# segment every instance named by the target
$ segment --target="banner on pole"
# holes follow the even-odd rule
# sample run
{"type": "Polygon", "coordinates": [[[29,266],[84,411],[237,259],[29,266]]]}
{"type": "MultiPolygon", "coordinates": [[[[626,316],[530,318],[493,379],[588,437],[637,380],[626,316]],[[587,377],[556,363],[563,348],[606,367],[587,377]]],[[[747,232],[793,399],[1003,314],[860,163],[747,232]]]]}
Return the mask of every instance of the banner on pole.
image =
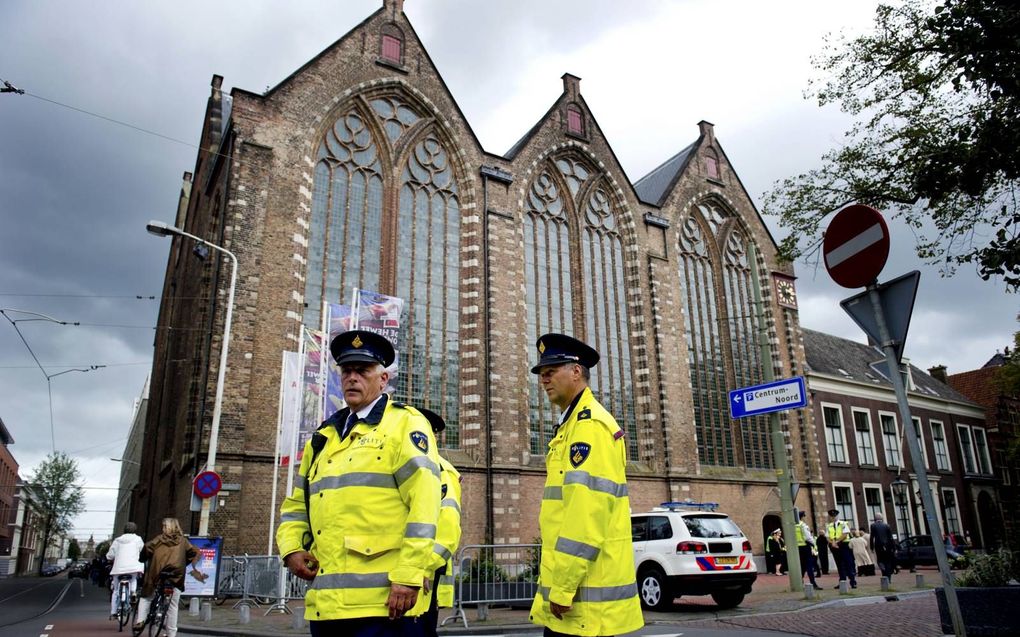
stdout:
{"type": "Polygon", "coordinates": [[[302,381],[302,360],[299,352],[283,352],[283,375],[281,381],[283,387],[280,432],[281,441],[280,466],[286,466],[290,463],[291,441],[295,435],[298,428],[300,405],[305,387],[302,381]]]}
{"type": "Polygon", "coordinates": [[[297,460],[301,459],[305,445],[323,421],[322,412],[323,381],[321,372],[323,341],[321,332],[305,329],[304,331],[304,355],[302,363],[302,396],[297,446],[298,451],[297,460]]]}

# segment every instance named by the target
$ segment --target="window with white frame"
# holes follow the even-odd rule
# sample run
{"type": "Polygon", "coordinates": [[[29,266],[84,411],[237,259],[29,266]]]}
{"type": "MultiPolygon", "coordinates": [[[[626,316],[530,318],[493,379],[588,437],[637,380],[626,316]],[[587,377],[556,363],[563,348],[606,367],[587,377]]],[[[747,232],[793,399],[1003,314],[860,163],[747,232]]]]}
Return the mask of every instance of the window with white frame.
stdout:
{"type": "Polygon", "coordinates": [[[885,459],[887,467],[902,467],[902,458],[900,450],[900,441],[896,419],[893,414],[880,412],[879,416],[883,439],[883,443],[885,451],[885,459]]]}
{"type": "Polygon", "coordinates": [[[947,533],[954,533],[958,535],[962,535],[962,529],[957,502],[955,489],[949,488],[944,488],[941,490],[944,515],[945,527],[947,533]]]}
{"type": "Polygon", "coordinates": [[[823,404],[822,409],[825,428],[826,445],[828,456],[830,463],[847,463],[846,444],[843,430],[842,415],[842,409],[837,405],[829,405],[823,404]]]}
{"type": "Polygon", "coordinates": [[[878,514],[884,515],[884,509],[882,499],[882,489],[880,484],[864,484],[863,490],[865,501],[865,510],[867,518],[865,526],[861,529],[867,531],[875,520],[878,514]]]}
{"type": "Polygon", "coordinates": [[[916,417],[912,417],[912,421],[914,426],[915,434],[920,451],[924,461],[924,465],[926,469],[930,469],[929,465],[928,456],[923,434],[921,418],[916,417]]]}
{"type": "Polygon", "coordinates": [[[909,490],[907,489],[901,489],[891,488],[892,501],[896,523],[896,528],[900,541],[909,535],[913,535],[913,521],[910,515],[911,508],[909,490]]]}
{"type": "Polygon", "coordinates": [[[942,471],[951,471],[951,462],[947,444],[944,424],[941,421],[931,420],[929,422],[931,430],[937,468],[942,471]]]}
{"type": "Polygon", "coordinates": [[[957,425],[957,430],[960,443],[961,455],[963,459],[964,469],[966,473],[976,473],[976,462],[971,434],[971,428],[965,425],[957,425]]]}
{"type": "Polygon", "coordinates": [[[845,521],[852,527],[857,527],[856,520],[852,484],[846,483],[833,483],[833,488],[835,507],[840,513],[840,519],[845,521]]]}
{"type": "Polygon", "coordinates": [[[972,432],[978,471],[983,474],[989,474],[993,473],[992,471],[989,452],[985,429],[973,426],[972,432]]]}
{"type": "Polygon", "coordinates": [[[855,408],[851,409],[854,426],[858,457],[858,461],[860,465],[877,465],[875,454],[873,433],[871,428],[870,417],[870,412],[855,408]]]}

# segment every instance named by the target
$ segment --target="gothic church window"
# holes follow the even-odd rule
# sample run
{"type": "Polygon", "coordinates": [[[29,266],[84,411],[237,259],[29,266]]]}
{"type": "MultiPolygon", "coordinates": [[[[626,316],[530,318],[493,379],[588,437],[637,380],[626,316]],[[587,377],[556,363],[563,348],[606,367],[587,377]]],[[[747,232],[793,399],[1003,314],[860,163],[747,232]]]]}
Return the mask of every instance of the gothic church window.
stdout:
{"type": "MultiPolygon", "coordinates": [[[[622,243],[617,215],[605,188],[592,167],[577,158],[563,157],[544,168],[530,186],[525,203],[524,226],[525,267],[529,349],[541,333],[557,332],[577,335],[600,351],[601,361],[592,371],[591,386],[596,396],[614,415],[627,433],[630,458],[636,459],[634,391],[622,243]],[[573,296],[576,289],[581,297],[573,296]]],[[[529,396],[529,413],[532,454],[544,453],[558,415],[534,384],[529,396]]]]}
{"type": "Polygon", "coordinates": [[[766,417],[744,418],[739,423],[730,420],[728,405],[729,388],[748,386],[764,382],[763,364],[759,344],[758,318],[753,300],[755,283],[752,279],[748,251],[749,239],[731,215],[714,203],[698,205],[681,227],[680,246],[680,271],[684,304],[684,313],[699,460],[706,465],[770,468],[772,461],[766,417]]]}
{"type": "Polygon", "coordinates": [[[460,203],[449,152],[433,128],[419,126],[425,115],[397,95],[383,95],[364,100],[357,98],[326,132],[318,148],[313,187],[305,279],[305,324],[312,329],[321,328],[323,302],[348,304],[353,287],[395,295],[404,300],[399,349],[399,368],[394,399],[416,403],[440,413],[446,421],[445,447],[459,446],[459,329],[460,203]]]}

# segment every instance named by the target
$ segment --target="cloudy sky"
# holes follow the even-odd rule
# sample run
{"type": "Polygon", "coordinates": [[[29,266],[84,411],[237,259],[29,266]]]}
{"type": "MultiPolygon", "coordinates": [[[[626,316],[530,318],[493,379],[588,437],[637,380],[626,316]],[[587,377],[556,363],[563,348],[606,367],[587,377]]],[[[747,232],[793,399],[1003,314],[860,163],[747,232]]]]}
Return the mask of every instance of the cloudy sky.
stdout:
{"type": "MultiPolygon", "coordinates": [[[[169,243],[143,231],[148,219],[173,220],[182,172],[192,170],[211,75],[224,75],[224,85],[258,92],[276,84],[375,10],[382,0],[207,2],[100,2],[17,0],[0,3],[0,77],[27,91],[26,95],[0,94],[0,303],[52,379],[52,431],[46,378],[10,322],[0,316],[0,417],[16,440],[12,450],[26,475],[55,446],[80,460],[89,511],[77,520],[76,536],[111,532],[119,464],[135,401],[148,374],[160,290],[169,243]],[[58,325],[36,314],[81,325],[58,325]],[[89,372],[64,371],[105,365],[89,372]]],[[[406,11],[486,150],[502,154],[540,118],[561,92],[561,75],[566,71],[582,77],[581,91],[633,182],[696,138],[699,119],[715,123],[717,136],[756,203],[775,180],[812,168],[820,155],[839,140],[848,122],[836,108],[822,109],[802,98],[825,33],[865,31],[873,21],[874,1],[842,2],[839,12],[815,1],[695,0],[618,2],[607,0],[472,2],[468,0],[407,0],[406,11]]],[[[942,362],[953,372],[977,368],[1011,340],[1020,303],[1000,282],[983,282],[967,268],[948,280],[915,259],[911,231],[893,221],[893,251],[882,280],[919,268],[923,275],[905,354],[922,369],[942,362]]],[[[821,268],[798,263],[802,325],[861,341],[863,336],[837,304],[852,293],[834,285],[821,268]]],[[[772,218],[766,220],[777,239],[785,235],[772,218]]]]}

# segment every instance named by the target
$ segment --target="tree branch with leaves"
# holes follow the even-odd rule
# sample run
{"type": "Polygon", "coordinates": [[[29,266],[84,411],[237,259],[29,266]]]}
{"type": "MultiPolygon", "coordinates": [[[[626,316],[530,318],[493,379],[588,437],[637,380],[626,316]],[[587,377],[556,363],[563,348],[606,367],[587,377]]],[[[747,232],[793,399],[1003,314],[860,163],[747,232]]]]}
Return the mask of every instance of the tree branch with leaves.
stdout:
{"type": "Polygon", "coordinates": [[[1001,277],[1013,289],[1020,287],[1020,207],[1017,200],[1020,169],[1020,3],[1007,0],[928,0],[879,5],[873,32],[853,39],[830,37],[822,54],[812,61],[823,77],[814,80],[808,92],[821,106],[837,104],[855,119],[841,146],[824,154],[818,168],[777,182],[765,196],[764,213],[778,217],[790,233],[781,243],[782,255],[790,260],[817,252],[821,242],[821,224],[828,214],[852,202],[868,204],[901,219],[915,232],[917,254],[950,276],[960,264],[974,263],[981,278],[1001,277]]]}

